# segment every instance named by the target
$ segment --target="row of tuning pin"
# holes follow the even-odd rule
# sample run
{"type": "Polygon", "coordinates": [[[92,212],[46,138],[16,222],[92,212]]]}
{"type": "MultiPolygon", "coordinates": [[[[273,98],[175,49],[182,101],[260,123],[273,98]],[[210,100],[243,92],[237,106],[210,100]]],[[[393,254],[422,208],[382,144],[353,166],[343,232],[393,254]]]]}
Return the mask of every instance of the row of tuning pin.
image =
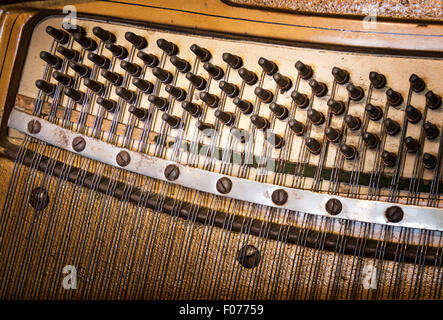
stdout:
{"type": "MultiPolygon", "coordinates": [[[[109,59],[93,52],[97,47],[97,42],[80,31],[73,33],[73,38],[88,52],[87,56],[101,71],[101,75],[111,84],[115,86],[117,95],[130,104],[129,111],[142,121],[149,119],[148,109],[133,107],[137,93],[121,86],[123,78],[120,74],[109,70],[111,63],[109,59]]],[[[147,46],[147,39],[128,31],[124,36],[138,51],[137,55],[159,81],[165,84],[165,90],[175,99],[182,102],[182,108],[198,119],[202,113],[202,106],[185,100],[187,96],[186,90],[171,85],[173,76],[171,72],[158,67],[159,59],[154,55],[140,51],[147,46]]],[[[161,111],[167,111],[169,107],[167,98],[152,95],[154,84],[139,77],[142,69],[140,65],[124,60],[128,55],[127,48],[115,44],[115,35],[99,27],[93,27],[93,34],[106,43],[105,47],[120,61],[120,66],[133,77],[132,84],[142,92],[149,95],[147,99],[161,111]]],[[[158,39],[157,44],[170,58],[171,63],[181,72],[200,93],[200,99],[209,107],[218,109],[220,97],[205,91],[207,84],[206,79],[190,72],[190,63],[177,56],[178,46],[164,39],[158,39]]],[[[190,49],[204,63],[203,67],[213,79],[219,80],[219,87],[233,102],[243,114],[248,115],[253,111],[252,103],[238,97],[239,89],[237,85],[223,80],[224,72],[223,68],[210,63],[211,53],[206,49],[194,44],[190,49]]],[[[84,81],[85,86],[100,97],[96,101],[111,113],[115,110],[116,102],[100,96],[105,92],[105,84],[89,78],[91,71],[89,67],[79,62],[80,52],[59,45],[56,51],[69,60],[69,65],[84,81]]],[[[254,93],[264,103],[268,103],[270,111],[280,120],[287,120],[289,113],[288,107],[273,102],[273,92],[256,86],[254,93]]],[[[255,85],[259,79],[255,73],[243,67],[242,58],[230,53],[224,53],[222,59],[233,69],[237,69],[240,77],[249,85],[255,85]]],[[[301,79],[308,80],[314,96],[321,97],[327,94],[327,84],[311,79],[314,69],[298,60],[295,65],[301,79]]],[[[272,76],[281,91],[288,91],[292,86],[292,80],[278,72],[278,66],[268,59],[260,58],[258,63],[267,75],[272,76]]],[[[73,88],[74,79],[68,75],[54,70],[53,77],[66,88],[64,93],[79,104],[83,101],[85,94],[73,88]]],[[[269,127],[269,120],[254,113],[249,119],[260,130],[266,132],[265,138],[277,148],[284,146],[283,137],[267,131],[269,127]]],[[[303,109],[309,107],[309,96],[294,90],[290,95],[296,107],[303,109]]],[[[235,114],[217,109],[213,115],[226,126],[234,126],[235,114]]],[[[43,50],[40,57],[56,70],[61,68],[62,59],[43,50]]],[[[365,96],[362,88],[349,83],[346,87],[350,100],[359,101],[365,96]]],[[[331,73],[338,84],[346,84],[349,80],[349,72],[334,66],[331,73]]],[[[326,116],[311,107],[306,114],[312,125],[322,125],[326,116]]],[[[370,120],[378,121],[382,117],[383,113],[380,107],[368,103],[365,109],[370,120]]],[[[386,85],[386,77],[376,72],[371,72],[369,78],[374,88],[381,89],[386,85]]],[[[400,131],[399,123],[387,117],[383,122],[386,134],[395,135],[400,131]]],[[[47,32],[62,45],[67,43],[68,35],[62,30],[48,27],[47,32]]],[[[389,88],[386,92],[387,102],[393,106],[398,106],[403,100],[401,94],[389,88]]],[[[438,108],[441,103],[441,97],[428,90],[426,94],[426,104],[432,109],[438,108]]],[[[359,130],[361,126],[361,119],[347,114],[343,120],[351,131],[359,130]]],[[[343,102],[329,99],[327,104],[332,114],[339,115],[344,112],[345,107],[343,102]]],[[[305,124],[291,118],[288,122],[289,127],[298,137],[305,133],[305,124]]],[[[325,127],[325,137],[333,143],[339,142],[341,137],[340,131],[331,127],[325,127]]],[[[55,91],[55,85],[39,79],[35,85],[45,93],[51,96],[55,91]]],[[[420,92],[425,88],[424,81],[415,74],[409,78],[413,91],[420,92]]],[[[426,137],[431,140],[438,136],[438,127],[427,121],[424,126],[426,137]]],[[[365,131],[362,136],[369,148],[376,148],[379,138],[374,134],[365,131]]],[[[305,141],[308,150],[315,154],[320,152],[321,143],[313,138],[308,137],[305,141]]],[[[183,125],[178,117],[165,113],[161,117],[173,128],[179,128],[183,125]]],[[[354,159],[356,152],[355,147],[343,143],[339,148],[347,159],[354,159]]],[[[418,121],[417,109],[409,105],[405,110],[411,122],[418,121]]],[[[411,137],[407,137],[404,142],[410,153],[417,149],[417,142],[411,137]]],[[[215,125],[198,121],[196,126],[203,131],[215,125]]],[[[384,160],[387,165],[391,165],[393,157],[385,152],[384,160]]],[[[243,129],[233,128],[233,133],[243,129]]]]}
{"type": "MultiPolygon", "coordinates": [[[[340,142],[343,137],[339,129],[334,128],[330,126],[326,126],[324,132],[325,137],[330,143],[339,143],[339,149],[344,158],[350,160],[354,159],[357,155],[357,150],[355,146],[340,142]]],[[[400,131],[400,126],[398,122],[386,116],[382,123],[384,135],[396,136],[400,131]]],[[[368,119],[372,121],[377,121],[383,118],[383,111],[381,107],[368,103],[365,106],[365,112],[368,119]]],[[[361,137],[368,148],[372,149],[376,149],[381,140],[377,134],[365,131],[360,131],[361,137]]],[[[348,129],[351,131],[357,132],[362,129],[362,120],[358,117],[346,113],[343,120],[348,129]]],[[[420,110],[411,105],[407,105],[405,109],[405,115],[409,123],[418,123],[422,118],[422,114],[420,110]]],[[[403,102],[402,94],[390,88],[385,92],[387,103],[392,106],[397,107],[403,102]]],[[[441,97],[431,91],[425,93],[426,107],[433,110],[438,109],[441,105],[441,97]]],[[[424,134],[428,140],[433,140],[439,136],[439,130],[437,126],[428,121],[423,124],[424,134]]],[[[386,84],[386,79],[384,75],[376,72],[370,72],[369,77],[372,86],[377,89],[382,89],[386,84]]],[[[332,115],[342,115],[345,109],[344,101],[338,101],[330,99],[326,102],[332,115]]],[[[425,82],[419,76],[412,74],[409,79],[411,90],[417,93],[422,92],[425,88],[425,82]]],[[[349,100],[358,101],[364,97],[364,93],[363,89],[352,84],[348,84],[346,88],[349,94],[349,100]]],[[[416,153],[420,148],[418,140],[408,135],[404,140],[404,145],[408,153],[416,153]]],[[[309,151],[314,154],[319,154],[322,148],[322,143],[313,138],[309,137],[304,141],[309,151]]],[[[334,66],[332,73],[337,83],[342,84],[347,82],[349,78],[348,72],[334,66]]],[[[321,125],[325,120],[324,114],[312,109],[308,111],[308,117],[313,125],[321,125]]],[[[384,150],[381,157],[385,166],[390,167],[394,166],[397,158],[396,154],[384,150]]],[[[433,155],[428,153],[423,153],[423,164],[425,168],[432,169],[437,165],[437,158],[433,155]]]]}

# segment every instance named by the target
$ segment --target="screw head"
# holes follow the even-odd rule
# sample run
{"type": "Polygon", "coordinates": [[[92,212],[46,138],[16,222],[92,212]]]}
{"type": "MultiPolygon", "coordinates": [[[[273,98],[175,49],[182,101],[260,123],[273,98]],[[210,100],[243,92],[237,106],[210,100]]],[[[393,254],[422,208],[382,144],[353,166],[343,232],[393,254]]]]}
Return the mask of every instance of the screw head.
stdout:
{"type": "Polygon", "coordinates": [[[172,164],[171,164],[166,167],[164,172],[166,179],[170,181],[174,181],[179,177],[180,173],[179,169],[176,165],[172,164]]]}
{"type": "Polygon", "coordinates": [[[278,205],[282,205],[286,203],[288,199],[288,194],[285,190],[281,189],[276,189],[278,190],[273,191],[271,198],[271,199],[274,203],[278,205]]]}
{"type": "Polygon", "coordinates": [[[41,123],[37,120],[30,120],[28,123],[27,128],[29,133],[34,134],[36,134],[40,132],[41,128],[41,123]]]}
{"type": "Polygon", "coordinates": [[[80,152],[84,150],[86,145],[86,142],[83,137],[79,136],[77,137],[75,137],[72,142],[72,147],[76,152],[80,152]]]}
{"type": "Polygon", "coordinates": [[[251,269],[255,267],[259,264],[261,257],[259,252],[256,247],[255,247],[251,245],[244,245],[237,253],[236,259],[239,263],[241,265],[246,268],[251,269]]]}
{"type": "Polygon", "coordinates": [[[230,192],[232,188],[232,182],[229,178],[225,177],[222,177],[217,181],[216,186],[217,191],[222,194],[226,194],[230,192]]]}
{"type": "Polygon", "coordinates": [[[37,210],[40,211],[46,208],[49,202],[49,197],[47,192],[44,188],[40,187],[37,187],[32,190],[29,198],[29,202],[32,207],[37,210]]]}
{"type": "Polygon", "coordinates": [[[336,215],[340,213],[342,210],[342,204],[339,199],[334,198],[332,198],[328,200],[325,205],[325,208],[328,213],[332,215],[336,215]]]}
{"type": "Polygon", "coordinates": [[[388,221],[391,222],[395,223],[398,222],[402,220],[404,215],[402,208],[398,206],[392,206],[388,208],[387,208],[385,212],[385,215],[388,221]]]}
{"type": "Polygon", "coordinates": [[[121,151],[117,154],[116,159],[117,164],[122,167],[127,166],[130,162],[130,156],[128,152],[123,150],[124,151],[121,151]]]}

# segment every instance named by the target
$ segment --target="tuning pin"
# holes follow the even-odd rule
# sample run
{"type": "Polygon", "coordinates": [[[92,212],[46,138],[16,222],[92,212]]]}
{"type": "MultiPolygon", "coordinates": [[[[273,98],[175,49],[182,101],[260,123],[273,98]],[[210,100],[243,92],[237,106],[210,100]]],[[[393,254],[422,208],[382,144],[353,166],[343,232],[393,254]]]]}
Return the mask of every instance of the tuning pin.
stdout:
{"type": "Polygon", "coordinates": [[[141,36],[135,34],[129,31],[125,33],[125,39],[135,46],[134,47],[140,50],[146,48],[147,44],[147,42],[145,38],[141,36]]]}
{"type": "Polygon", "coordinates": [[[197,118],[201,115],[202,111],[202,108],[198,105],[194,103],[187,101],[183,101],[182,104],[182,108],[189,113],[190,113],[190,115],[196,118],[197,118]]]}
{"type": "Polygon", "coordinates": [[[159,62],[158,58],[154,55],[145,53],[145,52],[140,51],[137,53],[137,57],[141,59],[147,67],[152,68],[156,67],[157,66],[159,62]]]}
{"type": "Polygon", "coordinates": [[[288,125],[293,132],[298,136],[300,136],[304,134],[305,127],[303,123],[300,122],[295,119],[292,119],[288,121],[288,125]]]}
{"type": "Polygon", "coordinates": [[[423,91],[425,87],[425,82],[418,76],[414,74],[412,74],[409,79],[410,84],[413,91],[418,93],[419,92],[423,91]]]}
{"type": "Polygon", "coordinates": [[[172,129],[177,129],[181,127],[182,125],[181,119],[176,116],[170,115],[166,113],[163,113],[162,116],[162,120],[164,121],[171,126],[172,129]]]}
{"type": "Polygon", "coordinates": [[[324,96],[327,92],[327,88],[326,84],[322,83],[323,82],[318,82],[314,79],[312,79],[309,81],[309,85],[312,89],[315,96],[320,97],[324,96]]]}
{"type": "Polygon", "coordinates": [[[61,46],[57,46],[57,51],[67,59],[72,61],[73,60],[78,61],[80,56],[79,52],[73,49],[69,49],[65,47],[61,46]]]}
{"type": "Polygon", "coordinates": [[[104,91],[104,85],[97,81],[87,78],[85,79],[84,80],[84,85],[98,95],[103,93],[104,91]]]}
{"type": "Polygon", "coordinates": [[[332,72],[332,74],[337,83],[342,84],[348,82],[349,78],[349,73],[345,70],[342,69],[338,67],[333,67],[332,72]]]}
{"type": "Polygon", "coordinates": [[[439,134],[439,130],[436,125],[433,124],[429,122],[426,122],[423,127],[426,137],[430,140],[435,139],[439,134]]]}
{"type": "Polygon", "coordinates": [[[279,120],[283,120],[287,118],[289,114],[289,110],[285,107],[281,105],[277,104],[273,102],[274,103],[271,103],[269,107],[270,109],[279,120]]]}
{"type": "Polygon", "coordinates": [[[411,105],[408,105],[405,110],[405,112],[409,122],[414,123],[416,123],[420,121],[422,117],[422,115],[420,111],[416,108],[411,105]]]}
{"type": "Polygon", "coordinates": [[[250,117],[251,122],[255,125],[257,129],[264,131],[265,131],[269,128],[270,124],[268,120],[256,114],[255,114],[250,117]]]}
{"type": "Polygon", "coordinates": [[[103,98],[102,97],[98,97],[96,101],[97,101],[98,104],[102,106],[109,112],[113,113],[115,110],[116,106],[116,102],[112,100],[103,98]]]}
{"type": "Polygon", "coordinates": [[[151,82],[138,78],[134,78],[133,77],[132,82],[134,85],[136,87],[144,93],[146,94],[150,94],[153,92],[154,86],[151,82]]]}
{"type": "Polygon", "coordinates": [[[354,101],[358,101],[362,99],[364,96],[364,91],[360,86],[356,86],[350,83],[346,87],[347,90],[349,95],[349,98],[354,101]]]}
{"type": "Polygon", "coordinates": [[[354,146],[343,143],[340,146],[340,151],[347,160],[351,160],[354,158],[355,158],[357,152],[355,147],[354,146]]]}
{"type": "Polygon", "coordinates": [[[228,126],[232,126],[234,123],[235,117],[233,113],[221,111],[219,109],[214,112],[214,116],[223,123],[228,126]]]}
{"type": "Polygon", "coordinates": [[[220,81],[219,84],[219,88],[224,92],[230,97],[232,98],[237,96],[239,92],[239,90],[237,86],[233,84],[229,83],[225,81],[220,81]]]}
{"type": "Polygon", "coordinates": [[[272,133],[273,132],[267,131],[265,134],[265,138],[274,148],[278,149],[284,146],[284,140],[280,135],[272,133]]]}
{"type": "Polygon", "coordinates": [[[87,78],[90,76],[91,72],[91,68],[88,67],[88,66],[81,64],[78,63],[74,61],[70,61],[69,64],[70,68],[74,70],[79,76],[83,78],[87,78]]]}
{"type": "Polygon", "coordinates": [[[201,47],[196,44],[192,44],[194,45],[191,45],[190,49],[197,57],[201,62],[206,62],[210,60],[211,58],[211,53],[206,49],[201,47]]]}
{"type": "Polygon", "coordinates": [[[40,54],[40,58],[44,61],[50,66],[55,69],[59,70],[61,68],[62,64],[62,59],[50,53],[45,51],[41,51],[40,54]]]}
{"type": "Polygon", "coordinates": [[[323,113],[316,111],[318,110],[313,109],[309,109],[307,113],[307,116],[311,121],[314,125],[320,125],[324,122],[325,118],[323,114],[323,113]]]}
{"type": "Polygon", "coordinates": [[[228,53],[223,53],[222,57],[224,61],[234,69],[236,69],[240,68],[243,64],[243,63],[242,59],[238,56],[228,53]]]}
{"type": "Polygon", "coordinates": [[[240,109],[243,114],[247,115],[253,112],[253,106],[251,102],[244,100],[241,99],[237,97],[233,99],[233,103],[240,109]]]}
{"type": "Polygon", "coordinates": [[[158,67],[154,67],[152,70],[153,75],[163,83],[167,84],[171,83],[173,79],[173,75],[169,72],[165,70],[158,67]]]}
{"type": "Polygon", "coordinates": [[[383,116],[383,112],[381,108],[377,106],[371,105],[373,104],[368,103],[365,108],[366,111],[369,119],[373,121],[378,121],[383,116]]]}
{"type": "Polygon", "coordinates": [[[292,85],[292,82],[288,77],[284,76],[277,72],[273,76],[274,81],[275,81],[282,92],[286,91],[290,89],[292,85]]]}
{"type": "Polygon", "coordinates": [[[330,142],[335,143],[339,141],[341,137],[341,134],[339,130],[331,127],[326,127],[324,131],[326,137],[330,142]]]}
{"type": "Polygon", "coordinates": [[[56,86],[44,80],[37,80],[35,83],[36,87],[40,90],[44,92],[43,93],[49,96],[52,96],[55,92],[56,86]]]}
{"type": "Polygon", "coordinates": [[[164,39],[158,39],[157,42],[157,46],[165,52],[168,56],[172,56],[177,54],[178,52],[178,48],[175,44],[164,39]]]}
{"type": "Polygon", "coordinates": [[[116,38],[114,34],[98,26],[95,26],[92,31],[95,36],[96,36],[104,42],[114,43],[116,40],[116,38]]]}
{"type": "Polygon", "coordinates": [[[437,163],[437,161],[436,157],[431,154],[427,153],[424,153],[423,156],[423,164],[425,168],[430,169],[434,169],[437,163]]]}
{"type": "Polygon", "coordinates": [[[409,136],[405,138],[404,143],[408,152],[410,153],[414,153],[418,151],[419,147],[419,145],[418,141],[413,138],[409,136]]]}
{"type": "Polygon", "coordinates": [[[258,87],[256,87],[254,91],[255,95],[264,103],[269,103],[272,101],[273,97],[273,95],[271,91],[258,87]]]}
{"type": "Polygon", "coordinates": [[[297,61],[295,65],[295,67],[298,71],[301,78],[305,80],[309,79],[312,76],[313,72],[311,67],[307,65],[300,61],[297,61]]]}
{"type": "Polygon", "coordinates": [[[117,87],[115,93],[116,91],[116,94],[127,102],[127,103],[131,104],[136,101],[135,100],[136,96],[135,92],[132,91],[122,87],[117,87]]]}
{"type": "Polygon", "coordinates": [[[83,101],[84,93],[81,92],[81,91],[71,88],[66,88],[64,92],[66,96],[70,97],[73,100],[78,103],[80,103],[83,101]]]}
{"type": "Polygon", "coordinates": [[[63,30],[54,28],[50,26],[47,26],[46,29],[46,33],[47,33],[54,38],[54,40],[61,44],[65,44],[67,43],[69,39],[69,35],[64,31],[63,30]]]}
{"type": "Polygon", "coordinates": [[[440,107],[442,103],[442,98],[431,91],[428,91],[425,96],[426,98],[426,105],[431,109],[436,109],[440,107]]]}
{"type": "Polygon", "coordinates": [[[395,121],[389,118],[387,118],[383,121],[383,125],[386,133],[392,136],[396,135],[400,130],[400,126],[399,126],[398,122],[395,121]]]}
{"type": "Polygon", "coordinates": [[[394,154],[387,151],[383,151],[382,156],[382,160],[385,166],[389,167],[393,167],[395,165],[397,158],[398,157],[394,154]]]}
{"type": "Polygon", "coordinates": [[[217,108],[219,104],[219,98],[215,95],[211,94],[207,92],[200,92],[200,99],[206,103],[209,107],[213,108],[217,108]]]}
{"type": "Polygon", "coordinates": [[[349,114],[344,117],[344,120],[348,127],[351,131],[355,131],[359,129],[361,126],[361,120],[357,117],[355,117],[349,114]]]}
{"type": "Polygon", "coordinates": [[[204,64],[203,67],[213,78],[213,79],[218,80],[222,79],[224,75],[224,73],[223,69],[219,67],[208,62],[204,64]]]}
{"type": "Polygon", "coordinates": [[[387,98],[387,102],[394,107],[399,105],[402,103],[403,99],[400,93],[397,92],[390,88],[386,91],[387,98]]]}
{"type": "Polygon", "coordinates": [[[70,87],[74,82],[74,79],[70,76],[57,71],[54,71],[52,75],[55,80],[56,80],[64,86],[66,87],[70,87]]]}
{"type": "Polygon", "coordinates": [[[293,91],[291,94],[291,98],[292,98],[296,106],[302,109],[306,108],[309,104],[309,99],[307,96],[307,95],[300,93],[296,91],[293,91]]]}
{"type": "Polygon", "coordinates": [[[168,100],[166,98],[160,97],[153,95],[149,95],[148,97],[148,101],[154,105],[161,111],[167,111],[167,110],[169,106],[168,100]]]}
{"type": "Polygon", "coordinates": [[[83,34],[81,35],[86,35],[86,32],[84,28],[78,25],[74,25],[69,23],[65,24],[62,24],[62,28],[66,31],[72,35],[76,33],[83,34]]]}
{"type": "Polygon", "coordinates": [[[315,155],[320,153],[321,149],[321,144],[315,139],[311,137],[307,137],[305,140],[305,144],[309,151],[315,155]]]}
{"type": "Polygon", "coordinates": [[[369,78],[372,84],[376,89],[380,89],[384,87],[386,84],[386,79],[384,75],[373,71],[369,73],[369,78]]]}
{"type": "Polygon", "coordinates": [[[112,84],[115,86],[119,86],[122,84],[123,78],[120,74],[110,71],[106,70],[102,70],[101,73],[102,76],[112,84]]]}
{"type": "Polygon", "coordinates": [[[256,74],[254,72],[250,71],[245,68],[240,68],[238,71],[239,74],[242,79],[249,85],[253,85],[257,82],[258,78],[256,74]]]}
{"type": "Polygon", "coordinates": [[[262,57],[258,60],[258,63],[262,68],[265,73],[270,76],[271,76],[277,72],[278,70],[278,69],[277,65],[273,62],[262,57]]]}
{"type": "Polygon", "coordinates": [[[128,108],[128,111],[138,118],[140,121],[144,121],[148,119],[150,115],[148,109],[138,108],[132,105],[128,108]]]}
{"type": "Polygon", "coordinates": [[[186,99],[187,94],[185,90],[181,88],[176,87],[168,84],[167,86],[166,84],[165,90],[178,101],[182,101],[186,99]]]}
{"type": "Polygon", "coordinates": [[[364,132],[366,133],[363,133],[362,138],[363,140],[369,148],[373,149],[373,148],[377,147],[378,143],[379,143],[379,139],[377,135],[368,132],[364,132]]]}
{"type": "Polygon", "coordinates": [[[131,76],[136,77],[140,76],[142,69],[140,66],[134,63],[129,62],[125,60],[122,60],[120,64],[121,68],[123,69],[131,75],[131,76]]]}
{"type": "Polygon", "coordinates": [[[122,46],[113,44],[114,43],[107,43],[105,46],[112,54],[116,58],[121,60],[126,58],[128,56],[128,52],[127,49],[122,46]]]}
{"type": "Polygon", "coordinates": [[[189,63],[189,62],[174,55],[170,57],[170,62],[176,67],[179,72],[185,73],[189,71],[191,67],[189,63]]]}
{"type": "Polygon", "coordinates": [[[74,33],[73,37],[75,41],[81,45],[85,50],[89,51],[93,51],[97,48],[97,44],[95,40],[80,33],[74,33]]]}
{"type": "Polygon", "coordinates": [[[205,89],[207,84],[206,80],[200,76],[194,74],[190,72],[189,71],[186,75],[186,78],[194,85],[197,90],[201,91],[205,89]]]}
{"type": "Polygon", "coordinates": [[[249,139],[249,135],[247,131],[242,129],[233,127],[232,129],[231,127],[230,133],[237,139],[242,143],[244,143],[249,139]]]}
{"type": "Polygon", "coordinates": [[[327,103],[328,107],[329,107],[332,114],[336,115],[340,115],[344,112],[345,108],[344,104],[342,101],[338,101],[333,99],[329,99],[327,103]]]}
{"type": "Polygon", "coordinates": [[[91,61],[100,68],[104,69],[108,69],[110,65],[110,60],[107,58],[103,56],[90,52],[87,57],[91,61]]]}
{"type": "Polygon", "coordinates": [[[213,137],[215,133],[215,126],[209,123],[205,123],[199,120],[199,121],[196,122],[196,127],[204,134],[209,137],[213,137]]]}

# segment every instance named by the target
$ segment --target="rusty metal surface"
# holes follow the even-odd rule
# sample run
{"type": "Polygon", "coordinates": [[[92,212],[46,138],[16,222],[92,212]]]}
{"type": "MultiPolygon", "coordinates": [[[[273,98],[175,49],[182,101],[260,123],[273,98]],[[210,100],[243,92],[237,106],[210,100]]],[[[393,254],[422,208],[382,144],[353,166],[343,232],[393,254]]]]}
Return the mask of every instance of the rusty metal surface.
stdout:
{"type": "Polygon", "coordinates": [[[301,12],[327,14],[350,15],[366,16],[375,14],[380,17],[391,18],[422,19],[429,20],[438,20],[443,21],[443,0],[361,0],[357,1],[353,0],[332,0],[328,1],[320,0],[225,0],[229,3],[241,5],[258,6],[263,8],[276,9],[282,9],[301,12]]]}

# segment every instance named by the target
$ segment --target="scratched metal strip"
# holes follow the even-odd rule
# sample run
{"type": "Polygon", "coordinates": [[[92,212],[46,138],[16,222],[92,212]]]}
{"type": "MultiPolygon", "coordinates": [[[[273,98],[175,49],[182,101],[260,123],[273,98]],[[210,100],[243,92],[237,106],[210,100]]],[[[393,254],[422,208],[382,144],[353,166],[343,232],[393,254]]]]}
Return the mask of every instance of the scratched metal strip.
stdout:
{"type": "MultiPolygon", "coordinates": [[[[443,231],[443,209],[399,204],[395,204],[402,208],[404,215],[403,219],[397,223],[388,222],[385,216],[385,211],[394,204],[385,202],[354,199],[334,195],[330,195],[272,185],[235,177],[230,177],[232,184],[232,190],[225,196],[239,200],[274,207],[320,215],[330,216],[325,209],[325,204],[329,199],[334,198],[341,201],[343,209],[336,217],[364,222],[443,231]],[[275,205],[271,199],[272,193],[278,189],[284,189],[288,195],[287,203],[281,205],[275,205]]],[[[216,188],[216,182],[224,175],[190,167],[144,154],[126,150],[130,154],[131,161],[124,169],[154,178],[212,194],[220,194],[216,188]],[[179,167],[180,175],[176,180],[171,182],[165,178],[164,169],[172,163],[179,167]]],[[[96,139],[91,138],[63,128],[44,120],[14,109],[9,119],[8,126],[15,129],[28,134],[27,129],[28,121],[37,120],[41,123],[41,129],[39,133],[30,135],[57,147],[74,152],[72,148],[72,142],[75,137],[82,136],[86,142],[86,147],[80,154],[86,157],[111,165],[119,167],[115,159],[117,154],[123,149],[96,139]]]]}

